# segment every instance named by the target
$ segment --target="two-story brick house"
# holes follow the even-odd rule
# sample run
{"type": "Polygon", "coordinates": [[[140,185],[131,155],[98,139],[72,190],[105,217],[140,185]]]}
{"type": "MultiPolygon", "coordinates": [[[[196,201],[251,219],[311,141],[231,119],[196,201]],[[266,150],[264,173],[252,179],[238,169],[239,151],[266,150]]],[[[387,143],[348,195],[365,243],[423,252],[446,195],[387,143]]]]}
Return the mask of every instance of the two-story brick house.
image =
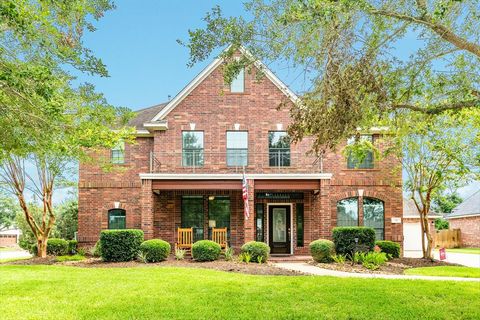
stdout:
{"type": "MultiPolygon", "coordinates": [[[[101,230],[111,228],[138,228],[144,231],[146,239],[161,238],[174,245],[178,227],[194,227],[194,240],[210,238],[211,227],[227,227],[230,245],[237,248],[247,241],[256,240],[268,243],[273,253],[294,254],[307,254],[309,242],[319,238],[330,238],[332,228],[336,226],[362,225],[374,227],[379,238],[402,242],[402,206],[401,175],[392,173],[393,160],[374,161],[373,156],[356,169],[339,151],[329,153],[321,159],[306,153],[310,150],[309,138],[297,144],[291,144],[285,131],[291,120],[287,109],[276,110],[281,101],[299,99],[278,78],[259,62],[265,76],[255,79],[255,72],[241,72],[231,85],[225,85],[221,71],[222,59],[217,59],[208,66],[171,101],[139,111],[131,123],[137,130],[136,143],[126,145],[96,156],[109,158],[124,170],[106,173],[93,164],[81,164],[79,180],[79,223],[78,238],[81,245],[94,245],[101,230]],[[248,179],[249,219],[245,219],[242,195],[242,183],[243,171],[248,179]]],[[[364,136],[378,144],[382,143],[381,135],[374,132],[364,136]]]]}

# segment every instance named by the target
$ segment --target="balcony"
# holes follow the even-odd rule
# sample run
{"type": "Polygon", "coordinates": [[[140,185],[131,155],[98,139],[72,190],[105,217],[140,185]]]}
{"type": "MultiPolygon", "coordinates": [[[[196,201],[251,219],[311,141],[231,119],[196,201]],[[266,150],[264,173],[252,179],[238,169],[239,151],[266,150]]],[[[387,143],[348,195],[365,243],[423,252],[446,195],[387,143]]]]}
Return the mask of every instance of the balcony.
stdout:
{"type": "Polygon", "coordinates": [[[302,152],[293,152],[287,149],[273,150],[264,153],[252,152],[246,149],[237,149],[224,152],[214,152],[199,150],[191,150],[180,152],[163,152],[159,154],[150,153],[150,173],[241,173],[245,171],[247,173],[322,173],[322,160],[318,157],[314,155],[309,155],[302,152]]]}

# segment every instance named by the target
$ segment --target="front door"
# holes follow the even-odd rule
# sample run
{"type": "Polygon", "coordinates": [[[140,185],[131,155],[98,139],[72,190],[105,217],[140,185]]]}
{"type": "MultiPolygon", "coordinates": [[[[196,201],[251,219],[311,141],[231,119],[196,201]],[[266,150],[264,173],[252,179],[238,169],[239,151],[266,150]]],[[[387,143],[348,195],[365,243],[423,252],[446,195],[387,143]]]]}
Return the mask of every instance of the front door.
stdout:
{"type": "Polygon", "coordinates": [[[269,206],[269,244],[271,249],[271,253],[276,254],[290,254],[290,236],[291,232],[290,219],[290,206],[280,205],[269,206]]]}

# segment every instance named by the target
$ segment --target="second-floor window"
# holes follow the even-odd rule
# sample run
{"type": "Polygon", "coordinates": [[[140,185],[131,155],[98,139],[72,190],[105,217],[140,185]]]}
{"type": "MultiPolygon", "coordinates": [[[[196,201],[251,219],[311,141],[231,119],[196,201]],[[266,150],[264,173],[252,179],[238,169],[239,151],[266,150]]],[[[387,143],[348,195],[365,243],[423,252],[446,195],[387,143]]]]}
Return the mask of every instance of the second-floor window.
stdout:
{"type": "MultiPolygon", "coordinates": [[[[368,152],[366,156],[361,163],[358,163],[358,160],[351,156],[348,156],[347,163],[347,168],[350,169],[373,169],[374,167],[374,157],[373,150],[368,152]]],[[[371,135],[361,135],[360,138],[363,141],[369,141],[373,144],[373,136],[371,135]]],[[[354,138],[352,138],[347,141],[348,145],[354,143],[354,138]]]]}
{"type": "Polygon", "coordinates": [[[242,68],[237,75],[233,80],[230,85],[230,92],[233,93],[243,93],[244,91],[244,69],[242,68]]]}
{"type": "Polygon", "coordinates": [[[111,163],[114,164],[124,164],[125,162],[125,145],[124,141],[120,141],[115,147],[111,149],[111,163]]]}
{"type": "Polygon", "coordinates": [[[269,144],[269,166],[290,166],[290,139],[286,131],[270,131],[268,136],[269,144]]]}
{"type": "Polygon", "coordinates": [[[248,166],[248,132],[244,131],[227,131],[227,166],[248,166]]]}
{"type": "Polygon", "coordinates": [[[203,166],[204,160],[204,140],[203,131],[182,131],[182,166],[203,166]]]}

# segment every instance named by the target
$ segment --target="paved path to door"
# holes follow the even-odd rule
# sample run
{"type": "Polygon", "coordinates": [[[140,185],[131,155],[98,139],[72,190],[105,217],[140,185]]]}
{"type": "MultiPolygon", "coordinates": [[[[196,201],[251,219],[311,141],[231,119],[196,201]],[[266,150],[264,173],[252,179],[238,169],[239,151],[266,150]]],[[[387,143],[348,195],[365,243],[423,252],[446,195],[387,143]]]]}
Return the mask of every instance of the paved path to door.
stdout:
{"type": "Polygon", "coordinates": [[[0,251],[0,260],[5,259],[18,258],[31,257],[31,255],[29,252],[22,250],[11,250],[13,251],[7,250],[9,251],[0,251]]]}
{"type": "Polygon", "coordinates": [[[276,266],[282,268],[301,272],[307,274],[319,276],[330,276],[348,278],[365,278],[388,279],[397,279],[422,280],[445,281],[459,281],[476,282],[480,282],[480,278],[472,278],[450,277],[426,276],[404,275],[391,275],[379,274],[357,273],[353,273],[338,271],[334,270],[324,269],[311,265],[307,263],[299,262],[283,262],[279,263],[275,263],[276,266]]]}

